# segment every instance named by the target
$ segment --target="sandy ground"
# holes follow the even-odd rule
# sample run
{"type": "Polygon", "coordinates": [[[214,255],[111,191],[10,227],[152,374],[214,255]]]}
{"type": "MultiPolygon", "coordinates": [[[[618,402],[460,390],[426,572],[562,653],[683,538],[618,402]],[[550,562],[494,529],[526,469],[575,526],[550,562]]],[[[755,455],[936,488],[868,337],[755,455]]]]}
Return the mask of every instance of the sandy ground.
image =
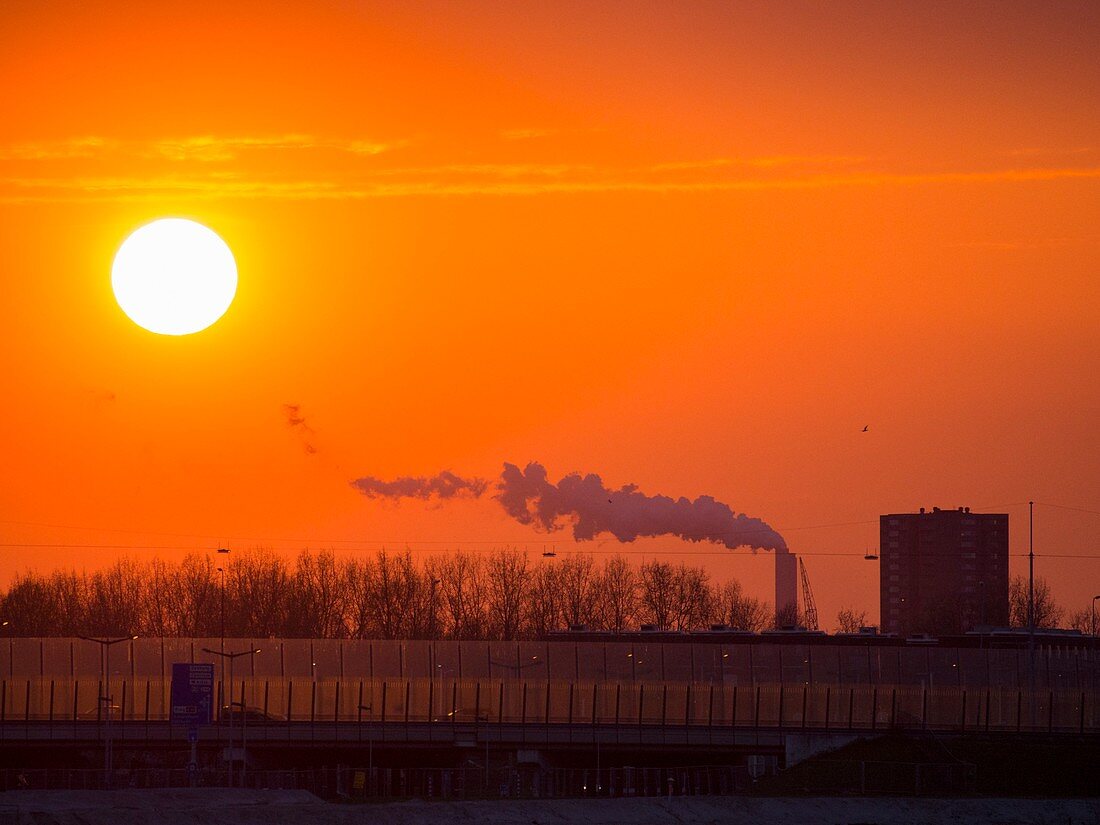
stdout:
{"type": "Polygon", "coordinates": [[[203,789],[150,791],[25,791],[0,794],[0,825],[274,825],[448,825],[452,823],[485,823],[489,825],[570,825],[574,823],[600,823],[604,825],[690,825],[694,823],[750,823],[754,825],[962,825],[967,823],[1002,825],[1100,825],[1100,800],[960,800],[869,798],[792,798],[686,797],[666,799],[569,800],[466,802],[409,802],[363,805],[329,805],[305,792],[283,791],[258,792],[203,789]]]}

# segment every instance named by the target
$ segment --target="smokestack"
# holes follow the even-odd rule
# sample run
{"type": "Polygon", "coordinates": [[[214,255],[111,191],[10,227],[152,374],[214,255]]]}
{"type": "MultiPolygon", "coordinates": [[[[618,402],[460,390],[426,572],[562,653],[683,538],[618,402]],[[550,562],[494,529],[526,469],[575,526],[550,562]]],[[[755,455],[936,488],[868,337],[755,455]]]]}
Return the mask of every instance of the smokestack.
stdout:
{"type": "Polygon", "coordinates": [[[785,624],[797,624],[798,611],[797,606],[797,556],[791,553],[785,548],[775,551],[775,595],[776,627],[780,627],[785,624]]]}

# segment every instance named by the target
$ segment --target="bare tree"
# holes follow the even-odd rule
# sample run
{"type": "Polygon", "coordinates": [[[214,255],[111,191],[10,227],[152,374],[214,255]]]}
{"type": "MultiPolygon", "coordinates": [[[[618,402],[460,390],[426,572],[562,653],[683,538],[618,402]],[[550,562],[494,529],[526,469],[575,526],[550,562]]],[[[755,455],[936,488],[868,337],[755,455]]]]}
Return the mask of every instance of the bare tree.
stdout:
{"type": "MultiPolygon", "coordinates": [[[[295,577],[291,573],[284,559],[276,554],[262,549],[242,551],[229,569],[227,586],[232,594],[233,614],[232,626],[241,636],[260,637],[271,637],[279,635],[288,622],[293,599],[295,577]]],[[[336,600],[341,606],[345,603],[346,594],[342,593],[336,600]]],[[[336,574],[336,581],[341,585],[345,584],[342,575],[336,574]]],[[[333,624],[343,625],[330,615],[327,620],[333,624]]],[[[311,570],[313,576],[319,575],[318,570],[311,570]]]]}
{"type": "MultiPolygon", "coordinates": [[[[1047,581],[1041,577],[1035,577],[1034,582],[1034,618],[1035,628],[1056,628],[1064,615],[1064,609],[1056,604],[1047,581]]],[[[1028,582],[1024,576],[1016,575],[1009,581],[1009,621],[1011,626],[1020,627],[1028,627],[1028,605],[1029,601],[1028,582]]]]}
{"type": "Polygon", "coordinates": [[[17,623],[19,634],[31,636],[43,636],[52,635],[60,622],[59,612],[48,582],[35,573],[28,571],[15,577],[3,599],[3,616],[17,623]]]}
{"type": "Polygon", "coordinates": [[[702,567],[690,567],[682,563],[675,571],[674,580],[674,593],[675,599],[672,620],[672,629],[679,631],[688,631],[705,626],[713,612],[714,594],[709,582],[709,576],[702,567]]]}
{"type": "Polygon", "coordinates": [[[486,630],[485,582],[484,567],[479,557],[460,551],[439,560],[433,560],[429,567],[429,574],[439,582],[438,589],[443,619],[443,632],[451,638],[460,640],[484,638],[486,630]]]}
{"type": "Polygon", "coordinates": [[[53,571],[48,580],[48,586],[57,611],[56,627],[54,631],[57,635],[74,636],[84,632],[86,599],[86,579],[72,571],[53,571]]]}
{"type": "Polygon", "coordinates": [[[488,620],[490,631],[496,639],[511,640],[519,638],[524,622],[524,608],[528,600],[530,577],[529,563],[526,554],[513,549],[498,551],[488,558],[486,567],[488,620]]]}
{"type": "Polygon", "coordinates": [[[725,624],[732,628],[757,632],[769,628],[773,623],[770,607],[767,603],[744,594],[742,584],[736,580],[731,580],[717,588],[714,598],[713,616],[717,623],[725,624]]]}
{"type": "Polygon", "coordinates": [[[87,633],[91,635],[129,635],[140,628],[143,597],[143,571],[133,561],[122,559],[107,569],[94,572],[87,580],[85,618],[87,625],[87,633]]]}
{"type": "Polygon", "coordinates": [[[1095,631],[1092,624],[1092,613],[1091,609],[1082,609],[1073,612],[1068,619],[1068,625],[1070,629],[1074,629],[1086,635],[1092,635],[1095,631]]]}
{"type": "Polygon", "coordinates": [[[178,631],[180,636],[213,637],[220,634],[220,610],[222,594],[219,589],[214,562],[208,554],[191,553],[186,556],[175,571],[174,581],[170,585],[170,601],[176,603],[175,612],[178,617],[178,631]]]}
{"type": "Polygon", "coordinates": [[[857,611],[853,608],[842,608],[837,615],[837,628],[838,632],[847,633],[858,633],[862,627],[868,626],[867,614],[866,610],[857,611]]]}
{"type": "Polygon", "coordinates": [[[148,566],[141,608],[142,617],[139,632],[143,635],[165,637],[177,635],[177,618],[173,613],[171,603],[171,584],[174,574],[174,568],[162,559],[154,558],[148,566]]]}
{"type": "Polygon", "coordinates": [[[801,623],[801,615],[796,604],[792,603],[787,603],[782,609],[777,612],[774,623],[776,628],[798,627],[801,623]]]}
{"type": "Polygon", "coordinates": [[[596,617],[596,606],[600,596],[597,586],[598,578],[593,558],[589,555],[575,555],[564,559],[556,566],[561,598],[561,622],[567,626],[594,624],[596,617]]]}
{"type": "Polygon", "coordinates": [[[562,569],[558,564],[544,563],[533,569],[530,579],[529,597],[526,611],[529,636],[539,637],[550,631],[562,629],[563,619],[563,603],[567,600],[563,592],[562,569]]]}
{"type": "Polygon", "coordinates": [[[639,579],[637,573],[622,556],[617,555],[606,561],[599,576],[597,587],[600,597],[597,602],[596,623],[603,628],[615,632],[624,631],[636,623],[639,598],[639,579]]]}
{"type": "Polygon", "coordinates": [[[677,608],[676,571],[670,563],[666,562],[651,561],[643,564],[640,570],[640,607],[643,623],[656,625],[660,629],[670,629],[677,608]]]}
{"type": "Polygon", "coordinates": [[[58,570],[47,576],[33,571],[18,575],[0,598],[0,617],[18,617],[19,633],[34,635],[125,634],[206,637],[220,636],[223,602],[226,635],[337,638],[348,636],[382,638],[516,639],[542,635],[568,625],[589,625],[622,632],[643,621],[668,629],[691,630],[714,621],[756,631],[769,625],[767,604],[746,596],[737,581],[714,586],[703,568],[652,561],[636,568],[617,555],[597,567],[591,556],[582,555],[533,567],[525,553],[509,548],[485,557],[460,552],[418,564],[409,550],[396,554],[383,550],[366,558],[338,561],[331,550],[302,551],[292,564],[270,550],[242,550],[220,576],[211,553],[192,553],[179,562],[123,560],[89,574],[58,570]]]}

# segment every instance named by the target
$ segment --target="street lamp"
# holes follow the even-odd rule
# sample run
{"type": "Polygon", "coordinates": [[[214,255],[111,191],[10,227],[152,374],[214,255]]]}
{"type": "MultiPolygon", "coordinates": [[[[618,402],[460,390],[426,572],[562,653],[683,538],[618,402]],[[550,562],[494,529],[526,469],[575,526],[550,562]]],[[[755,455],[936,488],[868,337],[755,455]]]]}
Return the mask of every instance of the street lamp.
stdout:
{"type": "Polygon", "coordinates": [[[1093,636],[1096,636],[1097,632],[1096,617],[1096,604],[1097,600],[1100,600],[1100,594],[1093,597],[1091,604],[1091,631],[1093,636]]]}
{"type": "Polygon", "coordinates": [[[8,647],[9,657],[9,678],[13,678],[14,643],[13,634],[8,629],[11,624],[10,620],[6,619],[0,621],[0,628],[4,629],[9,637],[9,643],[8,647]]]}
{"type": "MultiPolygon", "coordinates": [[[[224,654],[225,648],[225,624],[226,568],[230,551],[228,548],[218,547],[217,554],[226,556],[226,562],[218,565],[216,570],[219,575],[220,588],[220,645],[219,649],[220,653],[224,654]]],[[[220,683],[224,686],[225,682],[225,663],[223,658],[221,665],[220,683]]],[[[219,708],[223,704],[219,701],[219,708]]]]}
{"type": "Polygon", "coordinates": [[[114,638],[101,638],[77,636],[83,640],[100,644],[103,692],[98,698],[100,703],[105,702],[106,706],[105,730],[104,735],[104,779],[105,787],[110,788],[113,762],[111,731],[112,699],[110,687],[110,672],[109,661],[110,649],[113,645],[124,642],[136,640],[138,636],[133,635],[114,638]]]}
{"type": "MultiPolygon", "coordinates": [[[[244,742],[244,726],[246,717],[243,687],[242,685],[242,702],[234,703],[232,698],[233,690],[233,665],[236,658],[248,655],[254,655],[260,652],[259,648],[235,652],[218,651],[203,647],[202,651],[222,658],[223,667],[227,659],[229,666],[229,691],[228,714],[229,718],[227,755],[228,773],[228,782],[230,787],[234,787],[233,776],[233,708],[235,704],[241,708],[242,728],[242,742],[244,742]]],[[[244,770],[242,766],[242,780],[244,777],[244,770]]],[[[219,710],[219,721],[221,715],[219,710]]]]}

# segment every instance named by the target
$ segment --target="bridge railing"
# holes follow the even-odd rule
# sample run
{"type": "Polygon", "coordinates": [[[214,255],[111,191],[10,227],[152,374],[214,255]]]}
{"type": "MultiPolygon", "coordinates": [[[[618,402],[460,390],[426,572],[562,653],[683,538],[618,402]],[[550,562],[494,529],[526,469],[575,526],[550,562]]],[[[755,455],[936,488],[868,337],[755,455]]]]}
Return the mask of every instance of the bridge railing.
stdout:
{"type": "MultiPolygon", "coordinates": [[[[933,687],[1004,686],[1027,689],[1100,690],[1100,646],[1042,644],[1034,650],[841,643],[827,640],[817,644],[778,643],[757,639],[753,644],[715,641],[554,641],[486,642],[482,641],[139,638],[108,649],[109,672],[128,679],[169,679],[173,662],[207,663],[223,664],[206,650],[261,650],[261,654],[237,661],[236,675],[268,679],[424,679],[442,677],[465,679],[517,679],[586,682],[703,682],[724,685],[810,684],[933,687]]],[[[99,678],[104,667],[99,644],[77,638],[7,638],[0,641],[0,679],[64,679],[99,678]]]]}
{"type": "MultiPolygon", "coordinates": [[[[752,685],[746,686],[693,683],[580,682],[547,680],[386,679],[330,680],[244,678],[233,682],[231,701],[245,704],[249,726],[307,723],[614,725],[793,729],[868,730],[897,728],[934,730],[1100,732],[1100,694],[1088,691],[1035,691],[1001,688],[921,688],[909,686],[752,685]]],[[[162,722],[170,720],[170,683],[154,679],[115,679],[109,684],[110,700],[101,680],[0,680],[0,722],[106,723],[109,708],[112,722],[162,722]]],[[[217,683],[216,709],[229,707],[229,686],[217,683]]]]}

